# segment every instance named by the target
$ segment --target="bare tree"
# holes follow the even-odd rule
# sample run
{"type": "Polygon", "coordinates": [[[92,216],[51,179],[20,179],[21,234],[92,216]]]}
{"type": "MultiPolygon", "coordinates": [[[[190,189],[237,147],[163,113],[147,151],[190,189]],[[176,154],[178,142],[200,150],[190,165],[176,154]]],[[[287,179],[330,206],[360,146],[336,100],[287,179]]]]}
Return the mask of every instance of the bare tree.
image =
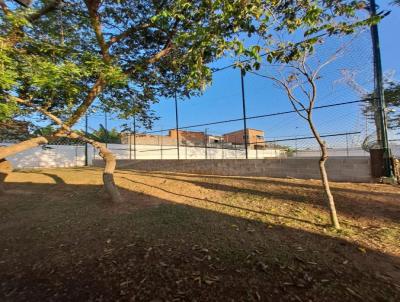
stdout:
{"type": "Polygon", "coordinates": [[[275,74],[269,75],[260,74],[255,72],[250,72],[269,79],[275,82],[287,95],[291,105],[297,114],[306,121],[321,150],[321,155],[319,161],[319,166],[322,182],[330,212],[331,222],[335,229],[340,229],[339,221],[337,216],[334,198],[331,191],[328,176],[326,169],[326,162],[328,158],[327,146],[326,142],[322,139],[313,119],[313,110],[318,98],[318,82],[321,70],[339,57],[343,52],[345,46],[341,46],[334,54],[324,61],[319,61],[314,64],[308,63],[312,55],[308,52],[304,53],[299,59],[287,64],[283,65],[279,71],[275,74]]]}

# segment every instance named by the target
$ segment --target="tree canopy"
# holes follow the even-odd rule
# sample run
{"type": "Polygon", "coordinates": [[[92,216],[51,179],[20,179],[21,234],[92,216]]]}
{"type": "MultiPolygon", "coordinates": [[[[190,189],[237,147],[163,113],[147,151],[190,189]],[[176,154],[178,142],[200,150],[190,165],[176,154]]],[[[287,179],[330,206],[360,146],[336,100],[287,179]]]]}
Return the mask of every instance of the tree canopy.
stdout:
{"type": "Polygon", "coordinates": [[[0,119],[16,116],[30,116],[34,114],[48,112],[58,117],[68,126],[74,125],[96,101],[126,118],[135,115],[144,121],[151,120],[150,105],[163,97],[169,97],[176,93],[181,97],[200,93],[211,80],[211,69],[209,63],[224,55],[231,53],[236,56],[252,57],[256,68],[262,54],[266,55],[268,60],[289,61],[314,45],[321,36],[343,33],[351,33],[355,27],[365,25],[368,21],[359,17],[357,11],[365,7],[364,1],[292,0],[283,1],[271,0],[236,1],[226,0],[184,0],[146,1],[55,0],[51,1],[33,1],[31,8],[16,7],[11,1],[1,1],[0,38],[0,119]],[[277,43],[273,36],[278,33],[291,37],[284,43],[277,43]],[[264,37],[265,44],[261,45],[251,43],[253,35],[264,37]]]}
{"type": "Polygon", "coordinates": [[[99,142],[106,143],[112,143],[117,144],[121,142],[120,135],[120,134],[116,128],[108,129],[107,129],[101,124],[100,123],[100,127],[98,130],[94,130],[90,133],[88,133],[88,137],[93,139],[99,142]]]}

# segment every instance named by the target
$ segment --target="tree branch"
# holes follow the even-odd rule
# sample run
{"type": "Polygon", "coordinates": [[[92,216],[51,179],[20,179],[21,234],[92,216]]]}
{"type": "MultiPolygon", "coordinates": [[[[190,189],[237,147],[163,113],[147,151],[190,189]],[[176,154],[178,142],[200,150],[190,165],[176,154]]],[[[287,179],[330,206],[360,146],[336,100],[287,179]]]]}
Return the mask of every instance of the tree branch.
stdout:
{"type": "Polygon", "coordinates": [[[102,92],[106,85],[106,81],[100,76],[96,81],[92,88],[89,92],[85,99],[80,105],[66,122],[67,125],[70,126],[74,125],[86,112],[88,109],[92,104],[98,95],[102,92]]]}
{"type": "Polygon", "coordinates": [[[98,9],[100,4],[100,0],[86,0],[85,3],[88,9],[91,24],[95,33],[97,41],[101,50],[102,56],[105,63],[110,63],[111,61],[111,57],[109,53],[109,46],[105,41],[102,30],[101,20],[99,15],[98,13],[98,9]]]}
{"type": "MultiPolygon", "coordinates": [[[[57,117],[53,114],[42,107],[40,106],[38,106],[29,101],[11,95],[7,95],[8,100],[12,100],[18,103],[34,109],[39,112],[45,115],[55,122],[56,124],[60,125],[60,126],[64,124],[61,119],[57,117]]],[[[70,128],[66,126],[67,128],[63,130],[71,129],[70,128]]]]}
{"type": "MultiPolygon", "coordinates": [[[[172,51],[174,47],[171,41],[169,40],[166,44],[164,48],[160,51],[151,57],[147,59],[146,58],[145,64],[149,65],[157,62],[162,58],[166,56],[172,51]]],[[[132,66],[124,71],[125,74],[128,75],[134,71],[135,70],[135,66],[132,66]]]]}
{"type": "Polygon", "coordinates": [[[129,28],[123,32],[117,35],[111,37],[107,43],[108,48],[109,47],[114,44],[121,41],[126,38],[130,35],[141,30],[149,28],[152,26],[150,23],[145,23],[138,26],[133,26],[129,28]]]}
{"type": "Polygon", "coordinates": [[[35,12],[31,14],[27,17],[27,20],[31,23],[41,18],[41,17],[58,8],[58,7],[62,1],[63,0],[52,0],[54,1],[50,1],[47,5],[35,12]]]}
{"type": "Polygon", "coordinates": [[[0,0],[0,6],[2,9],[5,15],[10,15],[10,11],[8,7],[4,1],[2,0],[0,0]]]}
{"type": "Polygon", "coordinates": [[[307,120],[307,117],[305,116],[300,112],[305,111],[307,112],[307,108],[294,96],[292,90],[288,85],[288,84],[274,77],[266,75],[264,75],[254,72],[251,71],[249,72],[257,75],[271,80],[278,84],[279,86],[283,87],[287,94],[289,98],[289,100],[293,108],[299,116],[306,120],[307,120]],[[297,104],[303,109],[300,109],[295,105],[297,104]]]}

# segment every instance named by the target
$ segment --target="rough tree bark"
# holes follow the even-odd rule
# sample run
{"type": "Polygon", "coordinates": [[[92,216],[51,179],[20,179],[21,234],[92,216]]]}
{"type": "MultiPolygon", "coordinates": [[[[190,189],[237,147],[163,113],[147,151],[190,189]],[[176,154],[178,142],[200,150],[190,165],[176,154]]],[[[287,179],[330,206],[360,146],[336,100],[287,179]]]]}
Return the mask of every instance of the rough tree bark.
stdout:
{"type": "MultiPolygon", "coordinates": [[[[314,106],[317,99],[317,87],[316,83],[320,70],[335,59],[339,52],[337,51],[334,55],[325,62],[320,64],[314,71],[306,64],[306,55],[295,64],[291,64],[288,66],[296,71],[289,74],[287,78],[281,74],[281,79],[275,76],[259,75],[272,80],[284,89],[295,112],[308,123],[309,127],[321,150],[321,156],[319,160],[319,168],[324,191],[326,195],[332,224],[336,229],[340,229],[340,225],[338,219],[334,199],[330,188],[329,181],[325,165],[328,158],[328,154],[326,144],[322,139],[313,122],[313,118],[312,118],[314,106]],[[293,91],[298,88],[305,98],[299,98],[297,94],[293,91]]],[[[258,73],[252,72],[258,75],[258,73]]]]}
{"type": "Polygon", "coordinates": [[[0,159],[0,195],[2,195],[6,193],[6,191],[4,187],[4,183],[5,179],[8,175],[8,174],[12,172],[12,166],[10,162],[4,159],[0,159]]]}
{"type": "Polygon", "coordinates": [[[4,147],[0,147],[0,195],[5,193],[4,185],[4,181],[8,174],[12,172],[12,166],[10,162],[5,159],[5,158],[24,151],[32,148],[40,146],[40,145],[48,143],[47,139],[44,137],[37,137],[13,145],[4,147]]]}
{"type": "Polygon", "coordinates": [[[308,122],[311,130],[320,147],[321,151],[321,156],[319,160],[319,168],[324,189],[327,199],[330,212],[330,216],[332,224],[336,229],[340,229],[340,225],[338,220],[337,215],[334,199],[332,194],[330,188],[328,177],[325,164],[328,158],[328,154],[325,142],[323,141],[315,127],[312,120],[310,113],[308,117],[308,122]]]}
{"type": "Polygon", "coordinates": [[[116,159],[112,152],[103,144],[83,136],[71,131],[65,136],[75,139],[79,139],[85,142],[90,144],[99,151],[99,155],[102,157],[105,162],[105,166],[103,172],[103,179],[104,187],[106,191],[109,195],[112,201],[112,202],[119,203],[123,201],[114,180],[114,173],[116,165],[116,159]]]}
{"type": "Polygon", "coordinates": [[[108,149],[102,144],[77,133],[72,130],[68,124],[64,123],[61,119],[45,109],[39,106],[36,106],[28,101],[22,99],[14,96],[9,96],[9,99],[13,100],[28,107],[33,108],[47,117],[61,127],[53,136],[62,136],[71,138],[75,139],[79,139],[85,142],[90,144],[98,150],[99,150],[99,154],[105,162],[105,167],[103,173],[103,181],[105,189],[111,198],[112,202],[119,203],[123,201],[119,192],[115,184],[114,177],[113,173],[114,173],[116,165],[116,161],[115,157],[112,152],[108,149]]]}

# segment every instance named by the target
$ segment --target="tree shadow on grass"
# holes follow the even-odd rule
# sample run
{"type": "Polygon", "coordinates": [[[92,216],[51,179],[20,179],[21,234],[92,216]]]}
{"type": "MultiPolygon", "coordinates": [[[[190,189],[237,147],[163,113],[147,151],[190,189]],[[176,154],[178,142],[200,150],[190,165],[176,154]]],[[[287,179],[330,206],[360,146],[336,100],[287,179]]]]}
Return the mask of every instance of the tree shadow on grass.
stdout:
{"type": "MultiPolygon", "coordinates": [[[[190,178],[204,178],[228,180],[235,180],[247,182],[260,183],[267,183],[274,184],[280,186],[294,186],[300,188],[316,190],[315,189],[321,190],[322,184],[316,184],[304,183],[300,181],[307,181],[304,179],[296,179],[301,182],[290,182],[294,179],[286,178],[260,177],[254,177],[250,176],[246,177],[240,176],[230,176],[210,175],[194,174],[166,172],[160,171],[156,171],[154,172],[134,170],[137,173],[143,173],[151,175],[156,174],[161,175],[165,175],[180,176],[190,178]]],[[[386,192],[378,192],[368,191],[368,194],[372,196],[382,196],[382,193],[395,199],[400,198],[400,186],[395,185],[392,187],[398,187],[398,193],[386,192]]],[[[336,192],[363,194],[365,193],[365,188],[361,188],[360,190],[346,188],[342,188],[335,186],[331,188],[336,192]]],[[[371,185],[368,183],[353,183],[356,184],[360,184],[360,186],[367,185],[371,185]]],[[[331,181],[331,183],[340,185],[344,182],[337,182],[331,181]]],[[[316,181],[320,181],[319,179],[315,179],[316,181]]]]}
{"type": "Polygon", "coordinates": [[[30,171],[18,171],[18,173],[23,173],[30,174],[35,173],[33,174],[43,175],[47,176],[54,180],[56,184],[65,184],[65,183],[64,179],[63,179],[55,173],[41,172],[43,171],[37,170],[32,170],[30,171]]]}
{"type": "MultiPolygon", "coordinates": [[[[274,198],[287,200],[297,202],[302,202],[309,203],[309,199],[305,196],[291,194],[286,191],[264,191],[246,188],[214,182],[210,182],[201,180],[195,180],[183,179],[178,177],[174,177],[175,175],[169,174],[161,175],[157,175],[158,173],[150,174],[147,176],[151,177],[170,180],[190,183],[204,188],[206,189],[223,191],[227,192],[236,193],[241,193],[263,197],[270,198],[274,198]]],[[[203,176],[199,175],[198,178],[210,178],[207,176],[203,176]]],[[[116,171],[117,176],[119,173],[124,174],[120,171],[116,171]]],[[[131,173],[125,173],[128,175],[132,175],[131,173]]],[[[138,174],[143,174],[139,171],[138,174]]]]}
{"type": "Polygon", "coordinates": [[[94,194],[101,186],[63,184],[65,190],[75,193],[71,196],[58,192],[59,184],[7,183],[8,188],[36,192],[29,199],[23,194],[17,193],[0,197],[0,209],[5,210],[0,217],[0,236],[2,244],[0,251],[0,301],[51,300],[73,301],[92,300],[171,300],[226,301],[231,300],[254,301],[309,301],[399,300],[400,296],[399,288],[394,285],[400,281],[398,270],[400,263],[399,258],[369,249],[363,252],[363,247],[328,234],[318,234],[283,226],[273,226],[269,228],[261,222],[223,214],[214,210],[206,210],[127,190],[121,189],[132,205],[139,201],[147,201],[158,206],[136,207],[131,211],[110,210],[118,209],[94,194]]]}
{"type": "MultiPolygon", "coordinates": [[[[309,204],[314,204],[322,207],[326,207],[323,191],[321,186],[294,182],[286,182],[283,180],[268,178],[263,179],[236,177],[211,176],[187,174],[177,174],[157,172],[151,173],[135,171],[140,175],[146,175],[159,178],[191,183],[207,189],[219,190],[234,193],[242,193],[254,195],[267,198],[273,198],[309,204]],[[243,183],[235,185],[229,185],[218,182],[220,180],[235,180],[262,184],[276,186],[276,188],[261,190],[253,189],[242,187],[243,183]],[[306,189],[301,191],[301,195],[293,190],[296,189],[306,189]],[[204,178],[209,179],[213,181],[205,181],[204,178]],[[180,178],[185,177],[185,179],[180,178]]],[[[400,218],[400,205],[397,201],[397,195],[400,200],[400,194],[383,192],[381,193],[359,190],[344,189],[333,187],[332,191],[334,195],[338,212],[353,217],[364,217],[370,219],[374,219],[378,218],[390,220],[394,222],[398,222],[400,218]],[[382,201],[377,196],[388,195],[391,200],[382,201]]],[[[124,173],[122,170],[116,173],[124,173]]],[[[128,171],[127,174],[132,175],[128,171]]]]}
{"type": "Polygon", "coordinates": [[[170,190],[167,190],[158,186],[151,185],[144,182],[142,182],[125,177],[120,177],[130,182],[148,187],[165,192],[166,193],[178,196],[196,200],[207,203],[210,203],[234,209],[241,210],[257,214],[270,216],[279,218],[283,218],[291,220],[316,226],[325,227],[328,225],[324,224],[320,224],[312,222],[302,219],[285,215],[281,215],[264,211],[256,210],[248,208],[238,206],[218,201],[213,200],[206,198],[199,198],[197,197],[174,192],[170,190]]]}

